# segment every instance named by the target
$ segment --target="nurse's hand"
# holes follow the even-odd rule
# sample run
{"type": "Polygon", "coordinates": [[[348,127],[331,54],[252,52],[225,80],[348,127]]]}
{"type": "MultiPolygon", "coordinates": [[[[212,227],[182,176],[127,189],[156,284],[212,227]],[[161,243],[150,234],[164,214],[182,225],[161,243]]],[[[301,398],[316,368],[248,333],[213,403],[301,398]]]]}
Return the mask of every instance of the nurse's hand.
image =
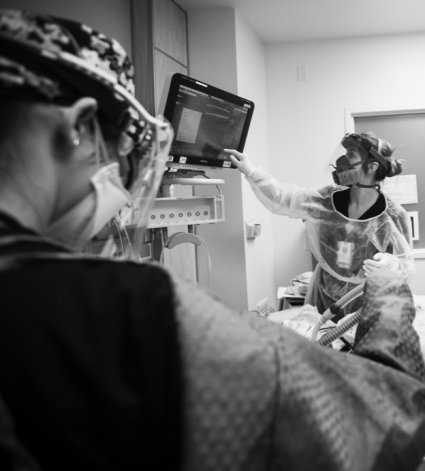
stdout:
{"type": "Polygon", "coordinates": [[[378,253],[374,255],[373,259],[368,259],[364,261],[363,265],[363,269],[367,277],[371,275],[370,274],[378,270],[385,269],[392,271],[397,271],[400,265],[399,260],[395,255],[387,253],[378,253]]]}
{"type": "Polygon", "coordinates": [[[248,156],[235,150],[231,149],[223,149],[228,154],[231,161],[242,173],[248,176],[255,170],[255,168],[249,159],[248,156]]]}

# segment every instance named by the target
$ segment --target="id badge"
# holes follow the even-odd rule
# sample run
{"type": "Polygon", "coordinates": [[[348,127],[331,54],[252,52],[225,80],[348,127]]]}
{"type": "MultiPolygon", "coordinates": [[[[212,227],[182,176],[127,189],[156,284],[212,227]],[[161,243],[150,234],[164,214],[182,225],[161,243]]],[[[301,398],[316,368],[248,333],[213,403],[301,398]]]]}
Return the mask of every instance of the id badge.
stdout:
{"type": "Polygon", "coordinates": [[[337,259],[337,265],[341,268],[350,269],[352,265],[353,253],[354,249],[354,245],[352,242],[340,241],[338,242],[337,259]]]}

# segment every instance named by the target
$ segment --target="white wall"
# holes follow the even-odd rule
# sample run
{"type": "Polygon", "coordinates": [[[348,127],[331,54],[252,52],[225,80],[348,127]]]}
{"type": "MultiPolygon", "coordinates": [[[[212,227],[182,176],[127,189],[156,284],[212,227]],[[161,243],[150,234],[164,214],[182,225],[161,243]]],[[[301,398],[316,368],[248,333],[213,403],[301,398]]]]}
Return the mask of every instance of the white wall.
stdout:
{"type": "MultiPolygon", "coordinates": [[[[267,89],[265,49],[263,44],[236,10],[236,34],[237,86],[238,94],[255,102],[255,108],[250,129],[244,151],[264,169],[268,171],[269,165],[268,126],[267,121],[267,89]]],[[[261,224],[262,228],[261,236],[255,239],[244,239],[245,248],[248,300],[248,305],[250,309],[254,308],[258,302],[266,297],[271,305],[276,306],[276,296],[273,263],[272,215],[266,211],[258,201],[245,178],[242,177],[243,221],[256,220],[261,224]]]]}
{"type": "MultiPolygon", "coordinates": [[[[237,172],[230,170],[207,171],[210,177],[224,179],[223,191],[225,202],[226,221],[212,225],[211,224],[198,226],[197,233],[205,239],[211,253],[212,266],[211,277],[211,287],[213,292],[229,305],[239,309],[247,308],[247,293],[245,251],[243,240],[243,224],[241,179],[237,172]]],[[[233,93],[237,93],[237,82],[235,32],[235,9],[223,8],[219,9],[188,11],[188,22],[189,74],[200,80],[233,93]]]]}
{"type": "MultiPolygon", "coordinates": [[[[211,251],[212,263],[212,289],[214,293],[229,304],[237,308],[254,308],[257,302],[266,297],[274,305],[275,297],[273,274],[273,257],[271,225],[271,216],[260,208],[246,181],[242,181],[240,172],[236,170],[219,170],[216,175],[209,172],[209,176],[225,179],[224,191],[226,214],[226,222],[213,225],[200,226],[197,232],[205,238],[211,251]],[[261,237],[254,241],[246,241],[244,221],[253,218],[257,218],[263,227],[261,237]]],[[[218,9],[188,11],[189,72],[192,76],[213,85],[254,101],[256,106],[249,134],[245,148],[246,152],[259,157],[263,166],[268,168],[267,135],[267,124],[265,58],[264,46],[233,8],[222,8],[218,9]]]]}
{"type": "MultiPolygon", "coordinates": [[[[368,38],[266,45],[270,163],[270,170],[278,179],[307,186],[318,186],[331,181],[330,172],[324,170],[331,155],[345,131],[344,122],[344,112],[346,108],[383,108],[394,105],[403,108],[404,104],[425,103],[425,34],[368,38]],[[306,68],[308,76],[308,81],[297,81],[297,69],[300,65],[306,68]]],[[[273,218],[275,277],[278,284],[284,284],[310,264],[310,258],[303,246],[303,223],[277,216],[273,218]]],[[[420,294],[425,293],[425,288],[421,282],[425,268],[421,259],[416,261],[418,273],[412,283],[413,292],[420,294]]]]}

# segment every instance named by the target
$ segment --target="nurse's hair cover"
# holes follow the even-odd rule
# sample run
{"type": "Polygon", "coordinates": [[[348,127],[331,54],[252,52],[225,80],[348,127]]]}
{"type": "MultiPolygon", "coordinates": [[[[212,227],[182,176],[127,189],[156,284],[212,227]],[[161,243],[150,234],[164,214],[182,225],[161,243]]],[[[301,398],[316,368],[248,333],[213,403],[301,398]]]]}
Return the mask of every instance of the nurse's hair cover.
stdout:
{"type": "Polygon", "coordinates": [[[355,145],[364,150],[366,157],[365,164],[371,161],[377,161],[380,165],[376,173],[375,177],[378,181],[382,180],[386,177],[396,176],[402,172],[402,160],[392,158],[395,148],[386,140],[379,138],[373,131],[365,131],[358,134],[354,133],[345,135],[341,142],[341,143],[346,149],[351,145],[355,145]]]}
{"type": "Polygon", "coordinates": [[[135,92],[133,66],[123,47],[114,39],[108,37],[79,22],[46,15],[35,14],[14,10],[0,10],[0,98],[17,98],[40,100],[66,105],[83,96],[91,96],[98,100],[100,114],[121,129],[126,130],[131,120],[129,107],[125,100],[113,90],[113,83],[122,87],[133,97],[135,92]]]}

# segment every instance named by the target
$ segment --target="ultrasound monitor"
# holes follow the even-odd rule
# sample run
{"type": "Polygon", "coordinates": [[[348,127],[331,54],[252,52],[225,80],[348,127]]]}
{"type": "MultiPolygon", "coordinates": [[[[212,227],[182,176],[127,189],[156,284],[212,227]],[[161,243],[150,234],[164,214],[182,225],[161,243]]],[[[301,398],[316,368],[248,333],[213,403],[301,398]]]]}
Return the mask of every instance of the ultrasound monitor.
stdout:
{"type": "Polygon", "coordinates": [[[222,149],[228,148],[243,151],[255,104],[251,101],[182,74],[174,74],[172,78],[164,112],[164,116],[170,121],[175,133],[168,164],[180,168],[200,167],[235,168],[222,149]]]}

